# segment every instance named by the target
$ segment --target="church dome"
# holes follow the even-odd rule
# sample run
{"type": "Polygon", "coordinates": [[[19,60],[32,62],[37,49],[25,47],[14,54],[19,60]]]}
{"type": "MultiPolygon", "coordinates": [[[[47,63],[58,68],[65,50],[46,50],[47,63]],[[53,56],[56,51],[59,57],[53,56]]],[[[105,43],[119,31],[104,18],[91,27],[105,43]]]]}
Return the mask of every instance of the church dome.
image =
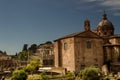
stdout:
{"type": "Polygon", "coordinates": [[[101,20],[103,21],[99,22],[98,27],[102,29],[114,29],[113,24],[108,20],[101,20]]]}
{"type": "Polygon", "coordinates": [[[102,21],[100,21],[97,27],[97,29],[98,35],[103,36],[107,36],[114,35],[114,27],[112,23],[107,19],[107,15],[104,13],[102,17],[102,21]]]}

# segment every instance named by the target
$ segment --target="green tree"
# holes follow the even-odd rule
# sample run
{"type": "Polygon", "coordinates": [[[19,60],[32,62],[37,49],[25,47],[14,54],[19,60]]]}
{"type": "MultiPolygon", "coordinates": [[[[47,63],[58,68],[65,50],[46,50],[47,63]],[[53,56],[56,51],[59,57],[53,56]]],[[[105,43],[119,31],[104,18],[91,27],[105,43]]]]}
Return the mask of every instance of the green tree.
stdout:
{"type": "Polygon", "coordinates": [[[31,61],[29,65],[26,66],[25,71],[29,72],[30,73],[36,72],[39,68],[39,62],[37,61],[31,61]]]}
{"type": "Polygon", "coordinates": [[[0,50],[0,53],[2,53],[4,52],[0,50]]]}
{"type": "Polygon", "coordinates": [[[47,41],[43,44],[52,44],[52,42],[51,41],[47,41]]]}
{"type": "Polygon", "coordinates": [[[36,44],[32,44],[29,48],[30,53],[36,53],[37,45],[36,44]]]}
{"type": "Polygon", "coordinates": [[[28,50],[27,46],[28,48],[28,44],[24,44],[22,52],[23,51],[27,51],[28,50]]]}
{"type": "Polygon", "coordinates": [[[27,61],[28,59],[28,51],[23,51],[19,53],[18,56],[19,60],[23,61],[27,61]]]}
{"type": "Polygon", "coordinates": [[[38,70],[40,62],[39,64],[39,61],[31,61],[30,65],[33,66],[34,66],[34,70],[38,70]]]}
{"type": "Polygon", "coordinates": [[[34,66],[31,66],[30,64],[26,66],[24,70],[27,72],[32,74],[34,70],[34,66]]]}
{"type": "Polygon", "coordinates": [[[12,79],[15,80],[26,80],[27,78],[27,73],[23,70],[15,70],[12,74],[12,79]]]}
{"type": "Polygon", "coordinates": [[[47,41],[44,43],[42,43],[38,46],[41,46],[47,44],[52,44],[52,42],[51,41],[47,41]]]}
{"type": "Polygon", "coordinates": [[[80,78],[81,76],[82,80],[100,80],[101,73],[99,69],[93,66],[89,67],[87,67],[84,69],[80,71],[79,76],[80,78]]]}

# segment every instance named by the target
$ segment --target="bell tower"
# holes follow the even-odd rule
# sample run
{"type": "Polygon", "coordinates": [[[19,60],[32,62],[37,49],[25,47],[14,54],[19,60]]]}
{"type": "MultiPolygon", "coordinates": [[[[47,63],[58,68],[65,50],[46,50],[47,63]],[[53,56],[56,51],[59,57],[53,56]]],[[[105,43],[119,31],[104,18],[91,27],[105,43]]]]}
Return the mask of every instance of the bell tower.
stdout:
{"type": "Polygon", "coordinates": [[[90,21],[89,20],[85,20],[84,23],[84,27],[85,31],[89,31],[90,29],[90,21]]]}

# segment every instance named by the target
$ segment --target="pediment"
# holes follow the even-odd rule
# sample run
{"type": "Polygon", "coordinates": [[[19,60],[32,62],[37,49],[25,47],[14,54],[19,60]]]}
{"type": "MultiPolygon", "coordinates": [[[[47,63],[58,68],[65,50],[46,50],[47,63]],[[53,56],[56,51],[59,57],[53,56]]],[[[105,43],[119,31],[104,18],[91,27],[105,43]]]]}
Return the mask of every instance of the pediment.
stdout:
{"type": "Polygon", "coordinates": [[[102,38],[100,36],[95,33],[91,31],[85,31],[83,32],[82,32],[76,35],[76,36],[81,37],[87,37],[98,38],[102,38]]]}
{"type": "Polygon", "coordinates": [[[103,38],[101,37],[94,32],[90,31],[82,31],[84,32],[79,32],[68,35],[58,39],[54,40],[55,41],[62,39],[74,37],[78,37],[91,38],[103,38]]]}

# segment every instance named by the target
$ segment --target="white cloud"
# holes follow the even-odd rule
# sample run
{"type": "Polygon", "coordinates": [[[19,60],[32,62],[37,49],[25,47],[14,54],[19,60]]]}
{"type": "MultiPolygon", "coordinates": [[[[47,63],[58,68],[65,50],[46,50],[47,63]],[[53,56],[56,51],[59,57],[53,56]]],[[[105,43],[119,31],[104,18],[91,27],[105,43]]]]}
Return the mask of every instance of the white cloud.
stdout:
{"type": "Polygon", "coordinates": [[[99,5],[104,6],[109,8],[107,9],[112,11],[113,9],[114,11],[113,15],[116,16],[120,16],[120,10],[119,12],[120,8],[120,0],[106,0],[104,1],[99,5]]]}
{"type": "Polygon", "coordinates": [[[83,0],[86,2],[95,2],[97,0],[83,0]]]}
{"type": "Polygon", "coordinates": [[[120,0],[106,0],[102,2],[101,5],[111,7],[116,8],[120,7],[120,0]]]}
{"type": "Polygon", "coordinates": [[[94,2],[101,1],[105,1],[103,0],[81,0],[79,1],[88,2],[94,2]]]}
{"type": "Polygon", "coordinates": [[[120,0],[79,0],[87,3],[92,2],[96,2],[92,4],[100,7],[101,7],[101,8],[106,10],[109,11],[114,11],[113,15],[116,16],[120,16],[120,0]]]}

